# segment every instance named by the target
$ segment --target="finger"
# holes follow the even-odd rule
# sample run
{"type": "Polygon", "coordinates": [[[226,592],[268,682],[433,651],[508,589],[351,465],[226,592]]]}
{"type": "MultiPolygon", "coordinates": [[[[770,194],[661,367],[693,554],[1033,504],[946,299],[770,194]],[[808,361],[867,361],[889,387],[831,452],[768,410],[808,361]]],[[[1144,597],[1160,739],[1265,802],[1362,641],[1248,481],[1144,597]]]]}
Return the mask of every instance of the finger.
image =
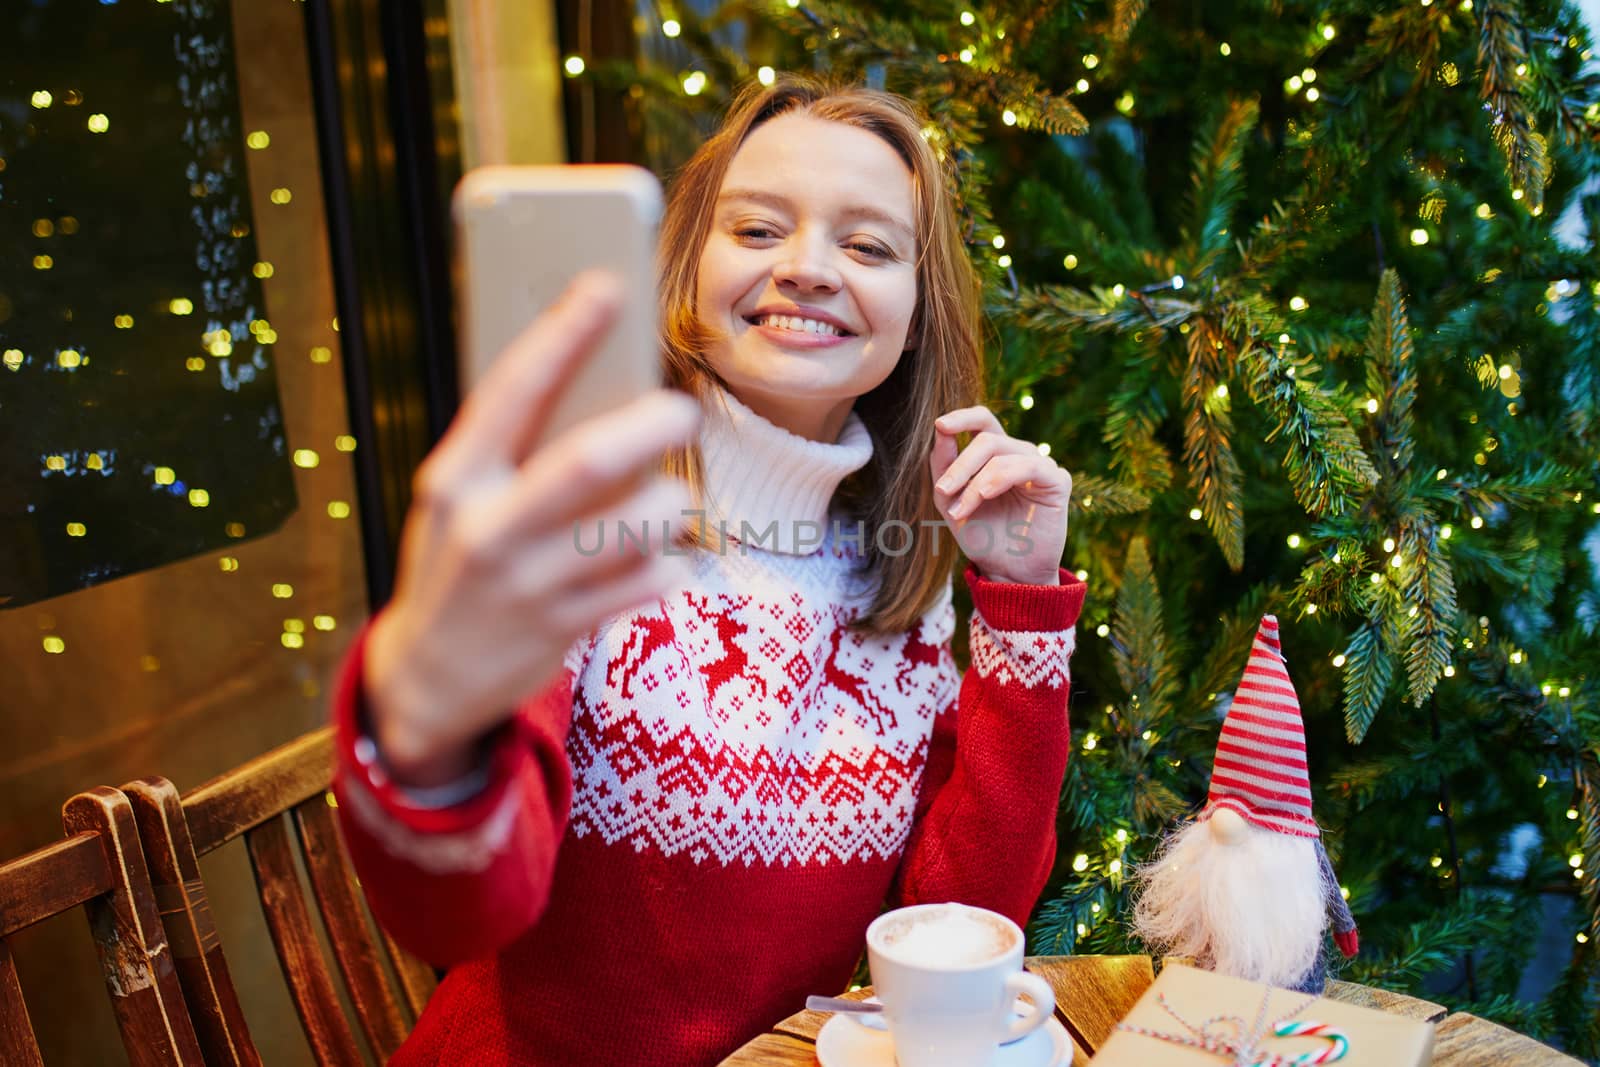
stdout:
{"type": "Polygon", "coordinates": [[[442,464],[454,470],[482,463],[485,456],[495,456],[514,463],[521,458],[577,371],[615,320],[624,296],[622,286],[613,275],[588,270],[574,279],[560,297],[509,344],[468,397],[438,446],[442,464]]]}
{"type": "Polygon", "coordinates": [[[960,493],[973,476],[992,458],[1001,454],[1031,451],[1038,456],[1036,448],[1028,443],[988,431],[983,431],[973,438],[966,447],[935,484],[936,491],[948,498],[960,493]]]}
{"type": "Polygon", "coordinates": [[[573,520],[622,499],[659,465],[663,452],[689,442],[702,419],[699,405],[692,397],[669,390],[657,390],[621,408],[584,421],[541,449],[519,469],[502,518],[508,537],[529,537],[569,525],[573,520]]]}
{"type": "Polygon", "coordinates": [[[659,477],[634,492],[617,505],[581,517],[521,544],[508,577],[514,595],[529,599],[557,602],[627,576],[661,552],[683,529],[687,521],[681,516],[688,502],[688,488],[674,479],[659,477]]]}
{"type": "Polygon", "coordinates": [[[1056,484],[1060,467],[1034,451],[1033,455],[1010,453],[994,456],[968,482],[960,498],[949,508],[952,516],[969,515],[985,501],[995,499],[1014,489],[1040,487],[1056,484]]]}
{"type": "Polygon", "coordinates": [[[930,452],[930,468],[931,478],[935,483],[942,477],[958,456],[959,446],[954,436],[936,432],[933,446],[930,452]]]}
{"type": "Polygon", "coordinates": [[[945,433],[978,433],[986,431],[1004,434],[1003,426],[995,415],[985,406],[979,405],[954,410],[940,416],[935,423],[937,429],[945,433]]]}
{"type": "Polygon", "coordinates": [[[578,633],[585,632],[622,613],[640,608],[657,601],[690,581],[692,573],[685,558],[677,556],[651,556],[645,564],[619,579],[601,584],[562,599],[553,609],[553,623],[569,632],[578,633]]]}

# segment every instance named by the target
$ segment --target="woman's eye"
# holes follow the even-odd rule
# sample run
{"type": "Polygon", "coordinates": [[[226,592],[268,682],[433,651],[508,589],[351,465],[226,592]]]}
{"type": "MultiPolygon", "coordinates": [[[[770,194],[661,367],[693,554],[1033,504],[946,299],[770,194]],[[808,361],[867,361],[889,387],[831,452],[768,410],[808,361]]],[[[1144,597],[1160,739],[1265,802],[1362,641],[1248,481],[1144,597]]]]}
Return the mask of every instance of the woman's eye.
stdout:
{"type": "Polygon", "coordinates": [[[776,235],[771,230],[764,227],[750,226],[735,229],[735,236],[742,239],[767,239],[776,235]]]}
{"type": "Polygon", "coordinates": [[[880,245],[864,242],[856,242],[847,246],[851,249],[876,258],[887,258],[892,254],[880,245]]]}

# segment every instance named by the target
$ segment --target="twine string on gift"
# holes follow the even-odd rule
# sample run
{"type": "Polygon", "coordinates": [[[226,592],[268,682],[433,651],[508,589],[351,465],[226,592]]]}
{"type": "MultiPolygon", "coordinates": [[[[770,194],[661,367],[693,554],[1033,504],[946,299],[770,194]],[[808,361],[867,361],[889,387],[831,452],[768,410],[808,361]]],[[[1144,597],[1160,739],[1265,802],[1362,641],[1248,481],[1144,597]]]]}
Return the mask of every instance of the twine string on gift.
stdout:
{"type": "Polygon", "coordinates": [[[1318,998],[1312,995],[1270,1026],[1273,1037],[1316,1037],[1328,1041],[1327,1047],[1290,1056],[1264,1050],[1260,1046],[1266,1038],[1268,1028],[1264,1023],[1271,994],[1269,989],[1263,997],[1252,1026],[1247,1029],[1240,1015],[1214,1015],[1198,1026],[1191,1024],[1174,1010],[1163,994],[1158,994],[1158,1003],[1187,1033],[1165,1032],[1134,1024],[1119,1023],[1116,1028],[1156,1039],[1197,1049],[1230,1059],[1232,1067],[1313,1067],[1342,1060],[1349,1050],[1349,1041],[1343,1033],[1324,1024],[1308,1020],[1292,1020],[1318,998]]]}

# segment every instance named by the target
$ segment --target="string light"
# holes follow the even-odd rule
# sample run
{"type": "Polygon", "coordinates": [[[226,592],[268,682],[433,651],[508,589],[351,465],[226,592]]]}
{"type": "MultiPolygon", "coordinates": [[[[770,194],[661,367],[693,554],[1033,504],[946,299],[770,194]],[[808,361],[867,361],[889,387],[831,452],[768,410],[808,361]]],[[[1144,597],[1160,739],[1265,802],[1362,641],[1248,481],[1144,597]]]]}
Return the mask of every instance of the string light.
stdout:
{"type": "Polygon", "coordinates": [[[1203,514],[1201,508],[1195,507],[1190,509],[1189,513],[1189,517],[1191,520],[1198,521],[1201,519],[1203,514]]]}
{"type": "Polygon", "coordinates": [[[1309,306],[1307,301],[1301,296],[1292,296],[1289,302],[1290,309],[1297,312],[1305,310],[1309,306]]]}
{"type": "MultiPolygon", "coordinates": [[[[1078,264],[1078,258],[1073,254],[1069,254],[1064,257],[1063,262],[1064,267],[1069,270],[1075,270],[1078,264]]],[[[1597,510],[1600,510],[1600,505],[1597,505],[1597,510]]]]}
{"type": "Polygon", "coordinates": [[[960,13],[959,20],[962,26],[969,27],[975,24],[975,16],[973,12],[969,10],[964,10],[960,13]]]}
{"type": "Polygon", "coordinates": [[[1573,808],[1569,808],[1565,813],[1567,820],[1577,820],[1579,817],[1579,813],[1577,809],[1573,808]]]}
{"type": "Polygon", "coordinates": [[[1219,49],[1221,55],[1225,57],[1231,56],[1231,44],[1225,41],[1220,44],[1219,49]]]}
{"type": "Polygon", "coordinates": [[[582,57],[576,55],[572,55],[567,57],[563,64],[566,74],[570,77],[575,77],[581,75],[587,67],[582,57]]]}
{"type": "Polygon", "coordinates": [[[669,38],[675,38],[679,36],[681,32],[681,25],[676,19],[665,19],[662,24],[662,33],[669,38]]]}
{"type": "Polygon", "coordinates": [[[1440,529],[1440,538],[1443,540],[1449,540],[1453,535],[1453,527],[1447,523],[1440,529]]]}
{"type": "Polygon", "coordinates": [[[1080,853],[1074,858],[1072,866],[1074,871],[1081,873],[1087,869],[1089,864],[1089,858],[1086,854],[1080,853]]]}
{"type": "Polygon", "coordinates": [[[1443,676],[1447,678],[1455,677],[1456,672],[1455,667],[1448,663],[1443,669],[1443,676]]]}
{"type": "Polygon", "coordinates": [[[86,122],[86,126],[89,131],[93,133],[105,133],[109,128],[109,120],[107,116],[101,113],[96,113],[89,116],[86,122]]]}
{"type": "Polygon", "coordinates": [[[1332,663],[1335,668],[1342,668],[1346,661],[1346,657],[1342,654],[1338,654],[1333,657],[1332,663]]]}
{"type": "Polygon", "coordinates": [[[1096,635],[1102,638],[1108,637],[1110,631],[1109,626],[1103,623],[1096,627],[1096,635]]]}
{"type": "Polygon", "coordinates": [[[764,86],[772,86],[775,82],[775,69],[769,66],[763,66],[759,68],[757,75],[758,81],[764,86]]]}
{"type": "Polygon", "coordinates": [[[1017,121],[1017,117],[1014,111],[1010,109],[1005,109],[1002,114],[1002,120],[1005,125],[1010,126],[1014,126],[1017,121]]]}
{"type": "Polygon", "coordinates": [[[1025,393],[1020,397],[1019,404],[1023,410],[1031,410],[1034,406],[1035,400],[1031,393],[1025,393]]]}
{"type": "Polygon", "coordinates": [[[692,71],[683,78],[682,85],[684,92],[690,96],[696,96],[705,88],[708,79],[704,73],[699,71],[692,71]]]}
{"type": "Polygon", "coordinates": [[[349,503],[344,501],[331,501],[327,506],[327,512],[330,518],[337,519],[344,519],[349,517],[351,511],[349,503]]]}
{"type": "Polygon", "coordinates": [[[1482,516],[1473,516],[1470,523],[1471,528],[1475,530],[1483,528],[1484,522],[1482,516]]]}
{"type": "Polygon", "coordinates": [[[1302,540],[1299,534],[1290,534],[1287,538],[1288,547],[1294,549],[1300,547],[1302,540]]]}

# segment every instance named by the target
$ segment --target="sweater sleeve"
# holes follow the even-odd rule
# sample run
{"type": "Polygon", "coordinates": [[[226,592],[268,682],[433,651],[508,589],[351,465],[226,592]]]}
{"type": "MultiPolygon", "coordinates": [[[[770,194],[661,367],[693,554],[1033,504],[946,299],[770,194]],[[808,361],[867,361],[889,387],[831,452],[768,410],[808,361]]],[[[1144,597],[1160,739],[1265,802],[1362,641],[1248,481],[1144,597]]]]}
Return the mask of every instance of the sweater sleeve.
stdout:
{"type": "Polygon", "coordinates": [[[912,832],[891,895],[894,906],[951,900],[991,908],[1024,925],[1054,863],[1057,802],[1070,750],[1068,661],[1074,646],[1074,628],[1085,596],[1085,584],[1063,569],[1057,587],[990,582],[969,566],[965,574],[975,609],[969,625],[970,668],[960,680],[957,698],[936,719],[912,832]]]}
{"type": "Polygon", "coordinates": [[[485,788],[453,805],[433,808],[417,802],[387,778],[373,742],[366,735],[362,667],[367,631],[362,631],[343,664],[332,706],[336,743],[334,787],[341,827],[355,869],[375,916],[398,943],[428,963],[443,967],[492,954],[535,924],[547,901],[558,848],[570,810],[573,775],[564,748],[571,718],[573,684],[588,643],[581,643],[568,653],[561,672],[488,740],[485,788]]]}

